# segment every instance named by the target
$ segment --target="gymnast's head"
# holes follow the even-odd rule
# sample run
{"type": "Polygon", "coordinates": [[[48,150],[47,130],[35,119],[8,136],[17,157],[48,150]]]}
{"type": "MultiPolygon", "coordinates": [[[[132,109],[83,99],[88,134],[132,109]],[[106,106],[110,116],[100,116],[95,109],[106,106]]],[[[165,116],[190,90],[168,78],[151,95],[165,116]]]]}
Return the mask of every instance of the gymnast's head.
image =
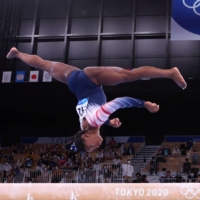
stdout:
{"type": "Polygon", "coordinates": [[[98,148],[101,144],[103,140],[101,136],[100,135],[99,129],[94,129],[90,130],[82,130],[77,133],[73,138],[74,146],[80,151],[87,152],[91,152],[98,148]]]}

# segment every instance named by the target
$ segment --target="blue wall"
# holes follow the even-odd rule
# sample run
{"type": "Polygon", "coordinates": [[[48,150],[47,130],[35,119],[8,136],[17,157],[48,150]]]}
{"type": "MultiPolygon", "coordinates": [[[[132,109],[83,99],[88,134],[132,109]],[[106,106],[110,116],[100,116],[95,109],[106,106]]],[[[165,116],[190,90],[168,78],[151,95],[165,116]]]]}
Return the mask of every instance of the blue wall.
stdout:
{"type": "Polygon", "coordinates": [[[196,142],[200,141],[200,135],[192,135],[182,136],[176,135],[178,136],[165,136],[165,142],[188,142],[189,140],[196,141],[196,142]]]}

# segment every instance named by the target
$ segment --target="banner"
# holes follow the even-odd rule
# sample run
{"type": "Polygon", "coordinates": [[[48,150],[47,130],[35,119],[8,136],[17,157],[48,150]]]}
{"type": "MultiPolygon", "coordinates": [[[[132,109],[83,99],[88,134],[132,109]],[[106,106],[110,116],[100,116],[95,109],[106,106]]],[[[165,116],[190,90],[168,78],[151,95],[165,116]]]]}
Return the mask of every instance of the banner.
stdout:
{"type": "Polygon", "coordinates": [[[25,78],[25,71],[17,71],[16,74],[15,82],[24,82],[25,78]]]}
{"type": "Polygon", "coordinates": [[[200,40],[200,0],[172,0],[172,7],[171,26],[171,40],[200,40]]]}
{"type": "Polygon", "coordinates": [[[114,138],[114,140],[118,143],[141,143],[145,142],[145,136],[115,136],[111,137],[105,137],[105,141],[107,145],[111,139],[114,138]]]}
{"type": "Polygon", "coordinates": [[[69,137],[23,137],[21,138],[20,139],[20,143],[25,144],[65,144],[69,139],[69,137]]]}
{"type": "Polygon", "coordinates": [[[11,82],[11,78],[12,72],[10,71],[4,71],[3,74],[2,79],[2,83],[10,83],[11,82]]]}
{"type": "Polygon", "coordinates": [[[177,135],[177,136],[175,135],[173,136],[165,136],[165,142],[181,142],[185,143],[189,141],[190,140],[197,142],[200,142],[200,135],[189,135],[183,136],[177,135]]]}
{"type": "Polygon", "coordinates": [[[29,83],[30,82],[38,82],[39,72],[40,71],[30,71],[29,83]]]}
{"type": "Polygon", "coordinates": [[[43,74],[43,82],[51,82],[52,81],[52,77],[48,72],[44,71],[43,74]]]}
{"type": "Polygon", "coordinates": [[[129,184],[125,183],[119,184],[82,184],[84,183],[78,184],[74,183],[72,184],[68,183],[62,184],[58,183],[44,184],[34,184],[28,183],[22,184],[16,183],[18,184],[11,183],[7,184],[5,183],[0,185],[0,199],[3,200],[94,200],[131,200],[135,199],[146,200],[189,200],[187,199],[194,200],[200,199],[200,185],[197,183],[175,183],[171,184],[159,183],[137,183],[129,184]]]}

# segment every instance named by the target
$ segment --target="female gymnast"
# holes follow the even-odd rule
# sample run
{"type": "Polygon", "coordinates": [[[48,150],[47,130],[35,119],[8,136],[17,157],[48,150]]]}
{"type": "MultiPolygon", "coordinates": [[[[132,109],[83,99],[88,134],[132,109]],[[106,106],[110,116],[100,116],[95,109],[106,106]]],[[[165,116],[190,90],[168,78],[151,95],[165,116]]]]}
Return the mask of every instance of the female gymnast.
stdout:
{"type": "Polygon", "coordinates": [[[9,59],[17,58],[29,65],[47,72],[55,79],[63,83],[68,85],[69,89],[76,95],[78,102],[76,109],[79,116],[81,130],[73,138],[71,148],[75,150],[91,152],[100,146],[103,140],[100,134],[100,127],[104,124],[117,128],[121,126],[121,121],[117,118],[109,120],[109,116],[118,109],[122,108],[133,107],[145,108],[153,113],[157,112],[159,109],[159,105],[151,102],[128,97],[117,98],[109,102],[106,101],[106,97],[104,92],[102,86],[114,86],[123,83],[135,81],[144,78],[168,78],[173,80],[179,86],[183,89],[187,88],[187,84],[179,71],[176,67],[169,69],[161,69],[149,66],[145,66],[131,70],[131,71],[118,67],[110,66],[99,66],[87,67],[81,70],[76,67],[63,63],[45,60],[35,55],[30,55],[20,52],[14,46],[7,55],[8,60],[9,59]]]}

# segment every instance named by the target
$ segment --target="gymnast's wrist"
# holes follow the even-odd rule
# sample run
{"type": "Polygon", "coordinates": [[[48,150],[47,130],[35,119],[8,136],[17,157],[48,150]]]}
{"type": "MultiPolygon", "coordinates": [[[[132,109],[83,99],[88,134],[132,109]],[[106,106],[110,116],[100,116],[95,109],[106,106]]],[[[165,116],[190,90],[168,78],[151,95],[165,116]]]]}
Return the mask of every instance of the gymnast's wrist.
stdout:
{"type": "Polygon", "coordinates": [[[107,122],[107,125],[113,127],[112,119],[111,121],[110,118],[107,122]]]}
{"type": "Polygon", "coordinates": [[[110,120],[109,119],[105,121],[107,122],[104,123],[104,125],[110,126],[110,120]]]}

